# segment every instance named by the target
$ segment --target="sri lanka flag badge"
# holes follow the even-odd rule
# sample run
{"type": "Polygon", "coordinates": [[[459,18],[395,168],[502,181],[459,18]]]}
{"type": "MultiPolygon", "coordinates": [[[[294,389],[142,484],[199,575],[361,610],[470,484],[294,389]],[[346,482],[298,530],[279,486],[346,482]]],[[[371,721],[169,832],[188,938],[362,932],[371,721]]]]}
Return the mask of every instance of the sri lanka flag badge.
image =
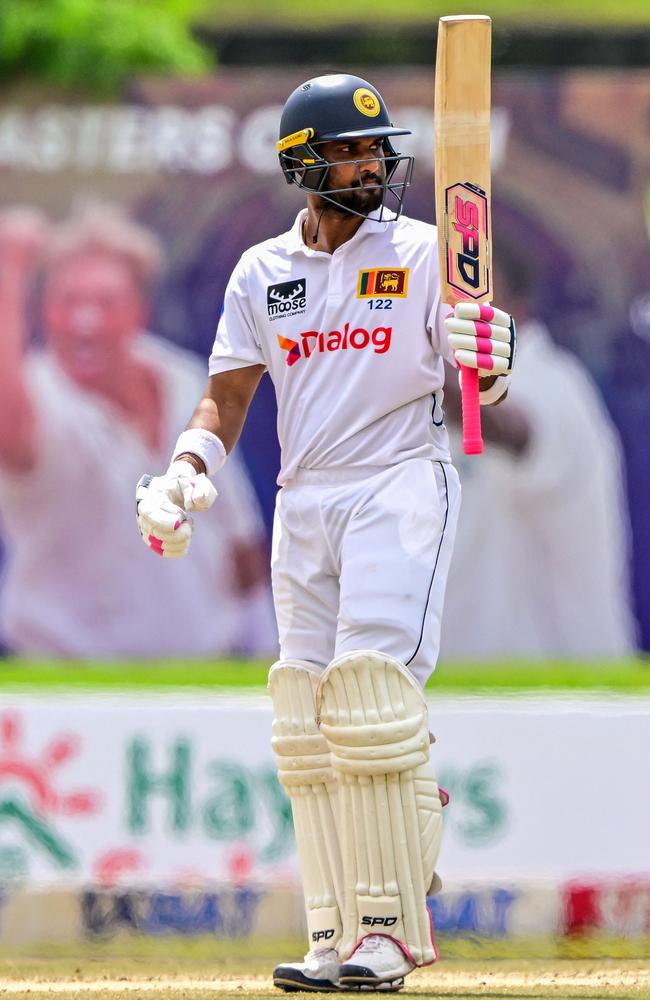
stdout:
{"type": "Polygon", "coordinates": [[[377,269],[363,270],[359,272],[357,298],[386,297],[407,297],[409,268],[393,268],[391,269],[377,269]]]}

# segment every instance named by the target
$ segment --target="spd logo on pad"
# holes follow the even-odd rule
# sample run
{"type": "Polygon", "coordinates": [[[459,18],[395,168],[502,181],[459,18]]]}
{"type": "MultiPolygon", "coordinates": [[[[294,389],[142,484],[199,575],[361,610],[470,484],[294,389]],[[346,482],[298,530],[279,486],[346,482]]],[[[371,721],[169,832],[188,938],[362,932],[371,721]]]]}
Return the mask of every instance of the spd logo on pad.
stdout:
{"type": "Polygon", "coordinates": [[[357,298],[386,297],[407,297],[409,268],[395,268],[393,269],[372,269],[359,272],[357,291],[357,298]]]}
{"type": "Polygon", "coordinates": [[[268,316],[271,321],[282,317],[286,318],[304,313],[306,309],[306,280],[305,278],[273,285],[267,288],[267,304],[268,316]]]}

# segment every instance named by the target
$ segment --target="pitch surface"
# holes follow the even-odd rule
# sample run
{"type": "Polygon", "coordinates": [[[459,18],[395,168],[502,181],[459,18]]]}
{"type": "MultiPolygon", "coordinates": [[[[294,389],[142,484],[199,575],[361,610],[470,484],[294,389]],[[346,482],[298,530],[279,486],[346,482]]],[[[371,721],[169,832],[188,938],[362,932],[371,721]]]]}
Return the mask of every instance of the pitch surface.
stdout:
{"type": "MultiPolygon", "coordinates": [[[[300,956],[299,942],[235,941],[160,939],[155,940],[120,937],[109,941],[10,949],[5,946],[0,953],[0,995],[17,1000],[31,1000],[46,995],[97,1000],[135,1000],[139,998],[175,1000],[205,1000],[208,996],[257,1000],[283,996],[270,985],[270,971],[274,963],[300,956]]],[[[456,1000],[480,997],[495,1000],[529,1000],[582,998],[586,1000],[650,1000],[650,956],[648,940],[630,942],[603,938],[570,942],[495,942],[473,940],[441,942],[444,959],[435,966],[412,974],[401,996],[431,996],[456,1000]]]]}

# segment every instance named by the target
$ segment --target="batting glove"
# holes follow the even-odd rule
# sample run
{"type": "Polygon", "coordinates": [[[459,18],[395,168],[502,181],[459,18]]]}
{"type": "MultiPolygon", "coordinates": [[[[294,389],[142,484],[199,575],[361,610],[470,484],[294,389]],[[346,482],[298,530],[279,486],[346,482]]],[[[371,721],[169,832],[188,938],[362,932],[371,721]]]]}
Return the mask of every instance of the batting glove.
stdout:
{"type": "Polygon", "coordinates": [[[516,339],[515,325],[513,317],[507,313],[489,305],[466,302],[460,302],[455,305],[454,311],[444,321],[450,345],[453,349],[456,362],[460,365],[477,369],[480,375],[507,375],[512,369],[515,355],[516,339]]]}
{"type": "Polygon", "coordinates": [[[168,558],[179,558],[187,554],[193,531],[193,522],[188,512],[205,510],[211,507],[218,495],[216,489],[205,474],[198,474],[190,463],[181,460],[172,463],[164,476],[156,477],[144,475],[138,483],[136,491],[136,513],[139,530],[146,545],[159,555],[168,558]]]}

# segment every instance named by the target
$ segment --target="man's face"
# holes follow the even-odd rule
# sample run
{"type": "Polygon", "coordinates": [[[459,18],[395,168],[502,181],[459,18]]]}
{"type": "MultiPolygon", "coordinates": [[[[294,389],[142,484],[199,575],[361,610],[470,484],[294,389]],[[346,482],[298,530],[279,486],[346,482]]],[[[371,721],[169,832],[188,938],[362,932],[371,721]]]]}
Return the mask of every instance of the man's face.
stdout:
{"type": "Polygon", "coordinates": [[[133,334],[144,325],[146,311],[142,293],[126,261],[116,255],[106,252],[93,251],[68,258],[55,265],[46,282],[43,311],[48,339],[61,365],[74,380],[89,387],[104,385],[111,373],[119,372],[126,348],[133,334]]]}
{"type": "Polygon", "coordinates": [[[331,165],[328,172],[326,187],[327,192],[345,188],[352,189],[342,193],[328,195],[344,211],[349,208],[363,215],[367,215],[381,206],[383,200],[386,175],[384,156],[383,139],[375,137],[366,137],[353,140],[337,140],[318,144],[318,151],[331,165]]]}

